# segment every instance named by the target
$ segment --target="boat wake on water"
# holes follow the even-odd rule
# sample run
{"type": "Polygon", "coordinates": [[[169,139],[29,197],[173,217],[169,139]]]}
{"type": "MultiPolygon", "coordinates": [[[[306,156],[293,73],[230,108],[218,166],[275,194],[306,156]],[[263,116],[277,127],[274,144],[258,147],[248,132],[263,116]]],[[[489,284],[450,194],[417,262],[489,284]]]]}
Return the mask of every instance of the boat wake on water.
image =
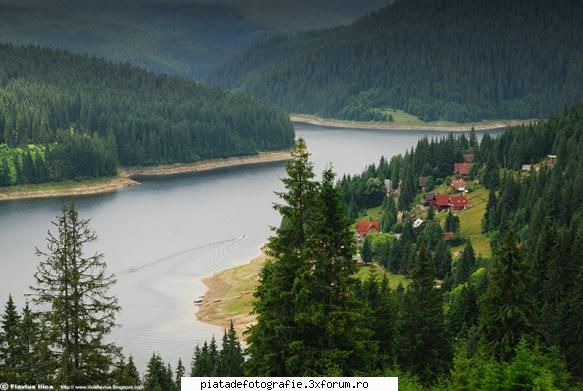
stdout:
{"type": "Polygon", "coordinates": [[[149,262],[138,266],[133,267],[113,274],[117,277],[138,272],[142,270],[156,265],[163,262],[179,256],[185,254],[192,252],[225,244],[247,239],[247,235],[242,235],[235,238],[213,242],[202,245],[184,250],[149,262]]]}

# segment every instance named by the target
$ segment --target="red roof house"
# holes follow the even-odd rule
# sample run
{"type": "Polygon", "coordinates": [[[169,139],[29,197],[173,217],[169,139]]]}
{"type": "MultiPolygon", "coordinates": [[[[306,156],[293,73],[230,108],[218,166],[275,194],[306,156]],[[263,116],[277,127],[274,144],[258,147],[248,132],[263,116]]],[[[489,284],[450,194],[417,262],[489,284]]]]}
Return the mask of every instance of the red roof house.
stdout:
{"type": "Polygon", "coordinates": [[[356,227],[356,234],[359,241],[363,239],[370,233],[379,232],[381,229],[379,220],[366,220],[357,222],[356,227]]]}
{"type": "Polygon", "coordinates": [[[443,194],[435,194],[434,196],[433,203],[434,207],[438,209],[438,211],[440,211],[446,209],[450,207],[450,204],[449,199],[450,199],[449,195],[443,194]]]}
{"type": "Polygon", "coordinates": [[[450,199],[450,205],[456,210],[461,210],[466,209],[469,205],[468,199],[464,196],[451,196],[450,199]]]}
{"type": "Polygon", "coordinates": [[[470,174],[470,170],[471,164],[469,163],[454,163],[454,174],[457,175],[463,176],[467,176],[470,174]]]}
{"type": "Polygon", "coordinates": [[[451,186],[455,191],[464,192],[466,189],[466,184],[464,180],[465,179],[455,179],[451,182],[451,186]]]}

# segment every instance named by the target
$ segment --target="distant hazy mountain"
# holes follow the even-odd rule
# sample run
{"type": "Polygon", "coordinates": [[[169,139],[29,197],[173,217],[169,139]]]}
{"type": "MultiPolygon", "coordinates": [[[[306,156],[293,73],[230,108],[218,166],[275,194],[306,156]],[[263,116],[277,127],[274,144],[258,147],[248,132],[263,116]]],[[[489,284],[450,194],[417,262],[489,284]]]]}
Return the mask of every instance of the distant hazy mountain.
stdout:
{"type": "Polygon", "coordinates": [[[175,0],[168,1],[159,0],[0,0],[0,41],[22,44],[35,44],[90,54],[116,61],[133,63],[154,71],[199,78],[241,50],[276,34],[328,27],[349,23],[354,19],[384,5],[386,0],[175,0]]]}
{"type": "Polygon", "coordinates": [[[208,80],[225,87],[235,88],[269,99],[292,111],[349,119],[366,120],[387,116],[387,108],[401,109],[427,120],[441,119],[463,121],[491,118],[516,118],[543,117],[583,98],[583,0],[400,0],[350,25],[322,31],[303,33],[293,37],[278,37],[252,47],[212,73],[208,80]]]}

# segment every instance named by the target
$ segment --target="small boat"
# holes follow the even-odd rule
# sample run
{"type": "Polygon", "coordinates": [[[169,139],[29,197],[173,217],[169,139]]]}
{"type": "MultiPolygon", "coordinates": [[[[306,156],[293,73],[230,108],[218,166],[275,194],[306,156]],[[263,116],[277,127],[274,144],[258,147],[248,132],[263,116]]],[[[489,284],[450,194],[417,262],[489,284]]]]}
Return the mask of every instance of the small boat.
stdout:
{"type": "Polygon", "coordinates": [[[213,303],[217,303],[221,302],[221,299],[217,299],[213,300],[213,303]]]}
{"type": "Polygon", "coordinates": [[[196,305],[202,305],[204,300],[201,298],[199,299],[197,299],[192,302],[196,305]]]}

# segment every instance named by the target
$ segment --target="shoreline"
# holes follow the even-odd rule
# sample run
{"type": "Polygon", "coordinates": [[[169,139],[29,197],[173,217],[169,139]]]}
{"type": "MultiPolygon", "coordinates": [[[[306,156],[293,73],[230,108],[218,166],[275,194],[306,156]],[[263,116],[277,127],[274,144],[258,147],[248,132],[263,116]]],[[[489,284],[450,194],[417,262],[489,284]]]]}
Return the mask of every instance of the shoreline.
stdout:
{"type": "Polygon", "coordinates": [[[294,123],[311,125],[339,129],[375,130],[384,131],[424,131],[447,132],[468,132],[473,126],[476,131],[496,130],[514,126],[526,125],[539,121],[535,119],[519,120],[496,120],[488,122],[476,122],[472,123],[451,125],[415,124],[384,122],[367,122],[351,121],[317,117],[313,115],[295,114],[290,114],[290,120],[294,123]]]}
{"type": "Polygon", "coordinates": [[[140,167],[120,168],[118,177],[96,179],[84,181],[71,181],[57,182],[35,185],[12,186],[0,189],[0,202],[17,200],[43,198],[92,195],[110,193],[141,184],[136,179],[141,178],[179,175],[216,170],[232,167],[263,164],[287,161],[290,157],[290,151],[273,151],[271,152],[264,152],[254,155],[208,160],[192,163],[184,163],[146,167],[140,167]]]}
{"type": "Polygon", "coordinates": [[[243,332],[256,321],[256,316],[240,309],[251,308],[253,300],[253,294],[258,284],[260,272],[267,259],[262,248],[260,255],[241,265],[217,272],[201,280],[207,288],[204,297],[204,301],[195,314],[198,321],[227,329],[232,321],[236,332],[240,339],[244,340],[243,332]]]}

